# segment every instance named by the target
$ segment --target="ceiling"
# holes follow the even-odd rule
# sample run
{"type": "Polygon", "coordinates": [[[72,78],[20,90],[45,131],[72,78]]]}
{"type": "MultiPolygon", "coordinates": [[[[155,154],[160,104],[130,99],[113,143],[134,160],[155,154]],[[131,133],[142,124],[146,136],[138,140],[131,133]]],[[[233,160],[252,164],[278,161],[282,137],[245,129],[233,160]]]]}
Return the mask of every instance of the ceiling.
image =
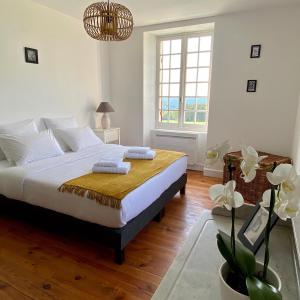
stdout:
{"type": "MultiPolygon", "coordinates": [[[[113,1],[124,5],[131,10],[133,14],[135,26],[141,26],[161,23],[173,21],[212,16],[226,13],[251,10],[295,3],[300,3],[300,0],[146,0],[117,0],[113,1]]],[[[65,14],[81,19],[84,11],[87,6],[97,1],[98,0],[70,0],[66,1],[58,0],[34,0],[34,1],[53,9],[60,11],[65,14]]]]}

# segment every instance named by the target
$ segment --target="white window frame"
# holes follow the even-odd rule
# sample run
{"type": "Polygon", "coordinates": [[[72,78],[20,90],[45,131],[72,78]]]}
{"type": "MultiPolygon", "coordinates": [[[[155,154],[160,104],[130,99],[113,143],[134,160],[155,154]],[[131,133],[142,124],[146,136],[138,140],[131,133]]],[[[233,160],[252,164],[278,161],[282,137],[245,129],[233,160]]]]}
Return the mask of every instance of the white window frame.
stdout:
{"type": "Polygon", "coordinates": [[[207,132],[208,123],[209,107],[210,98],[211,80],[213,53],[214,36],[213,31],[208,31],[192,32],[176,34],[160,36],[157,37],[156,50],[156,105],[155,109],[156,127],[158,129],[179,130],[188,131],[207,132]],[[210,53],[211,52],[209,72],[209,85],[208,90],[207,121],[206,125],[184,124],[184,102],[185,88],[186,74],[187,52],[187,42],[188,38],[206,36],[209,35],[212,37],[210,53]],[[161,42],[165,40],[176,39],[182,39],[182,46],[181,51],[182,55],[181,64],[181,72],[180,79],[181,77],[180,88],[180,95],[179,120],[178,124],[170,123],[165,123],[159,122],[159,118],[160,84],[160,48],[161,42]]]}

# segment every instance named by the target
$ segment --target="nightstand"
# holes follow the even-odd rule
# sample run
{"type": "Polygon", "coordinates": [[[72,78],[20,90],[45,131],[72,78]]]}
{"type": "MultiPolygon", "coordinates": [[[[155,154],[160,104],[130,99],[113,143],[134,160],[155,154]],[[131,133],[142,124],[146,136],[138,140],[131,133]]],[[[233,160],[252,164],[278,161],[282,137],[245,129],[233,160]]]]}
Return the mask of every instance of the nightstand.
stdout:
{"type": "Polygon", "coordinates": [[[93,129],[94,133],[106,144],[112,143],[119,144],[120,144],[120,128],[116,128],[104,129],[98,128],[100,129],[93,129]]]}

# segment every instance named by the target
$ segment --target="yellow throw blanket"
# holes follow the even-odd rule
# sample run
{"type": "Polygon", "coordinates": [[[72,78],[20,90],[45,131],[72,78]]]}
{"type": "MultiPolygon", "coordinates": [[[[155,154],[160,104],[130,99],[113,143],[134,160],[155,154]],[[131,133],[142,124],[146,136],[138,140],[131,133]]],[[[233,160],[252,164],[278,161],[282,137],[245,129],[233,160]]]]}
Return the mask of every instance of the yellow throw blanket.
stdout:
{"type": "Polygon", "coordinates": [[[128,194],[154,176],[158,174],[168,167],[171,164],[180,158],[186,155],[185,153],[162,150],[156,150],[157,155],[154,160],[137,160],[127,159],[127,161],[131,162],[131,170],[127,175],[115,174],[93,173],[76,178],[64,183],[58,190],[62,192],[67,192],[71,193],[94,200],[103,205],[110,206],[110,207],[120,209],[122,200],[128,194]]]}

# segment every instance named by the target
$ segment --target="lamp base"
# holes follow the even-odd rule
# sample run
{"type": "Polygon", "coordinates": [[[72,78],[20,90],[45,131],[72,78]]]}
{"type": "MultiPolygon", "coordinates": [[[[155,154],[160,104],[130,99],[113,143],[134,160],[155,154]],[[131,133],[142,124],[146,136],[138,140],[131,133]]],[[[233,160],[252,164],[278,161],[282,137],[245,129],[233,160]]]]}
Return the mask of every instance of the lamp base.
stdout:
{"type": "Polygon", "coordinates": [[[109,129],[110,127],[110,118],[108,113],[103,113],[102,120],[101,118],[101,123],[102,129],[109,129]]]}

